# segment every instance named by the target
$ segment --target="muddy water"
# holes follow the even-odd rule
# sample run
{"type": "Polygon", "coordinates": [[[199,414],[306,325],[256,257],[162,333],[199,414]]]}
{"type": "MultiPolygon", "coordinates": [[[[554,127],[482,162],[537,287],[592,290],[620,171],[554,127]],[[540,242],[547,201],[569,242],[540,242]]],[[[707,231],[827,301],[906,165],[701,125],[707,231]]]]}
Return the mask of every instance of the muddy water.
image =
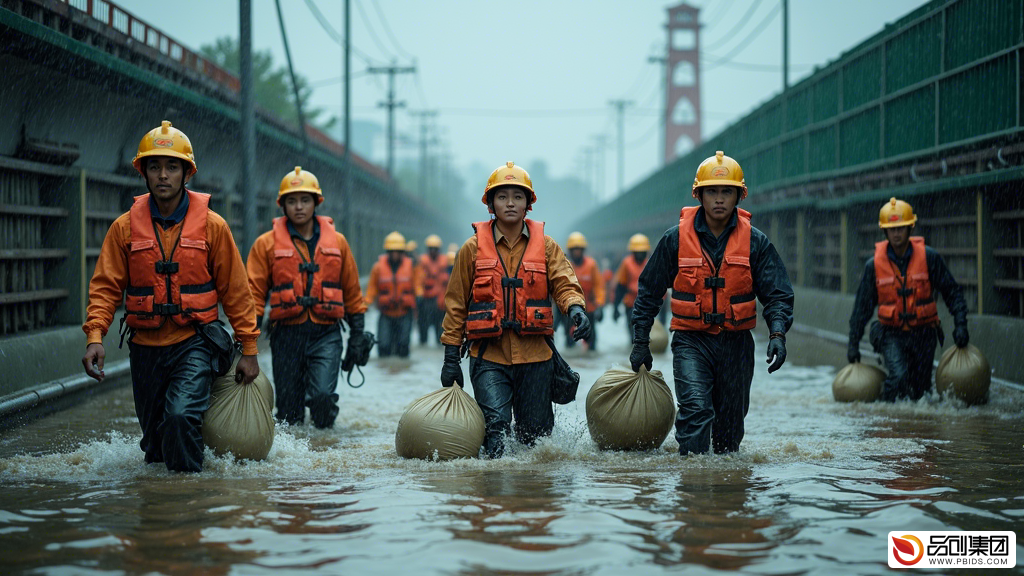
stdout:
{"type": "MultiPolygon", "coordinates": [[[[439,463],[400,460],[394,453],[394,429],[406,403],[436,387],[441,349],[414,348],[412,362],[373,360],[364,389],[342,388],[339,422],[333,431],[280,427],[267,462],[239,463],[209,455],[203,475],[171,475],[160,465],[145,465],[137,445],[140,437],[128,387],[85,400],[80,406],[0,435],[0,570],[6,574],[397,574],[661,574],[687,569],[694,574],[736,571],[758,574],[887,574],[885,537],[890,530],[1012,530],[1024,525],[1024,395],[996,387],[989,406],[965,408],[933,399],[894,405],[839,405],[831,400],[832,367],[787,366],[770,378],[759,364],[753,385],[747,435],[738,455],[679,458],[671,435],[660,451],[636,454],[598,452],[588,435],[582,403],[556,408],[556,433],[533,450],[516,446],[504,460],[439,463]]],[[[566,354],[583,376],[580,399],[601,372],[628,354],[622,325],[601,325],[603,355],[566,354]]],[[[670,356],[662,354],[654,366],[671,372],[670,356]]]]}

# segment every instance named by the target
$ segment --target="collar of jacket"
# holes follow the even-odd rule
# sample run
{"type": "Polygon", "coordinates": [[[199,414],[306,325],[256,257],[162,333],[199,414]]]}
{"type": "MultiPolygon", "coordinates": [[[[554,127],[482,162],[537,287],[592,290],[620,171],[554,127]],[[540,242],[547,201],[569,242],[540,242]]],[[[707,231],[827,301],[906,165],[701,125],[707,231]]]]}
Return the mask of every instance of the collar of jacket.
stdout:
{"type": "MultiPolygon", "coordinates": [[[[496,219],[492,221],[492,230],[494,238],[496,243],[504,238],[505,238],[496,224],[496,219]]],[[[528,239],[529,237],[529,227],[525,223],[525,218],[522,224],[522,230],[521,235],[528,239]]],[[[507,245],[509,242],[507,239],[506,241],[507,245]]]]}
{"type": "Polygon", "coordinates": [[[182,198],[178,206],[175,210],[169,217],[165,218],[161,215],[152,194],[150,194],[149,205],[152,219],[166,229],[171,227],[182,221],[185,217],[189,206],[189,194],[183,189],[182,194],[182,198]]]}
{"type": "Polygon", "coordinates": [[[306,242],[307,246],[311,252],[317,244],[320,233],[320,225],[314,214],[313,221],[313,230],[311,238],[307,240],[301,236],[293,225],[290,220],[286,220],[286,227],[289,234],[293,237],[306,242]]]}

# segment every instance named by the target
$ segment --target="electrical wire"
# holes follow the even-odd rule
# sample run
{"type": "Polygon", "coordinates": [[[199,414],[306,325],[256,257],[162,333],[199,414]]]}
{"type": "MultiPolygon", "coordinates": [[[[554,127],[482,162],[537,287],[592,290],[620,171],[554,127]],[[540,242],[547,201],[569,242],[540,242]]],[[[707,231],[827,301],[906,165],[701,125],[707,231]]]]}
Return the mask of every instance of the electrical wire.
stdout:
{"type": "MultiPolygon", "coordinates": [[[[340,45],[344,45],[344,37],[334,28],[312,0],[305,0],[305,3],[320,25],[331,39],[340,45]]],[[[350,50],[367,64],[373,65],[378,63],[364,52],[353,45],[350,45],[350,50]]]]}
{"type": "Polygon", "coordinates": [[[371,0],[372,3],[382,24],[382,27],[393,45],[402,56],[410,60],[415,60],[415,57],[402,48],[389,26],[381,8],[377,0],[371,0]]]}
{"type": "Polygon", "coordinates": [[[749,19],[760,5],[762,0],[754,0],[745,14],[736,21],[736,25],[726,33],[717,41],[706,43],[709,45],[723,44],[727,42],[747,23],[749,19]]]}
{"type": "Polygon", "coordinates": [[[302,156],[308,159],[308,140],[306,132],[306,124],[300,96],[299,89],[296,79],[283,17],[280,4],[280,0],[275,0],[276,9],[283,43],[294,95],[299,127],[302,143],[302,156]]]}
{"type": "MultiPolygon", "coordinates": [[[[763,64],[718,60],[716,56],[709,54],[707,56],[712,59],[705,61],[709,64],[715,63],[715,67],[722,66],[735,69],[756,72],[772,72],[774,73],[782,71],[782,66],[773,64],[763,64]]],[[[790,71],[799,70],[803,71],[812,69],[815,66],[811,64],[790,64],[790,71]]]]}
{"type": "Polygon", "coordinates": [[[778,15],[781,10],[781,4],[777,4],[755,28],[737,46],[726,55],[717,60],[709,60],[707,69],[712,69],[728,61],[741,52],[746,48],[767,29],[767,24],[778,15]]]}
{"type": "Polygon", "coordinates": [[[378,49],[389,59],[395,59],[395,55],[390,51],[386,49],[372,26],[360,0],[353,0],[354,3],[365,25],[367,30],[378,49]]]}

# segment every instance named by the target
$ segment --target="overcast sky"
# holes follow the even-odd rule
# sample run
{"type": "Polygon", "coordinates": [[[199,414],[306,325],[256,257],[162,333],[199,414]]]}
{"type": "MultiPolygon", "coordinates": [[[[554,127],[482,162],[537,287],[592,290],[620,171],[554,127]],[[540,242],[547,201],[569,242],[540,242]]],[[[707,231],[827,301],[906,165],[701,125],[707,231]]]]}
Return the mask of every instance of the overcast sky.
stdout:
{"type": "MultiPolygon", "coordinates": [[[[543,157],[554,176],[580,173],[583,149],[601,134],[617,137],[609,100],[623,98],[636,101],[625,120],[625,179],[627,188],[659,167],[661,146],[658,113],[662,100],[660,66],[646,62],[649,55],[664,55],[666,8],[679,2],[660,0],[351,0],[354,49],[377,64],[395,60],[409,66],[414,56],[418,74],[396,77],[397,98],[406,101],[410,110],[436,109],[442,138],[460,169],[476,163],[492,168],[512,159],[529,169],[529,161],[543,157]]],[[[691,4],[701,8],[702,48],[706,59],[733,55],[733,62],[766,66],[766,72],[702,65],[703,135],[712,136],[781,90],[781,0],[694,0],[691,4]]],[[[794,83],[921,4],[923,0],[790,0],[790,79],[794,83]]],[[[312,103],[338,115],[341,109],[341,49],[321,27],[304,0],[281,0],[288,39],[297,70],[317,86],[312,103]]],[[[117,0],[118,4],[192,49],[223,35],[238,36],[238,2],[233,0],[182,0],[167,3],[148,0],[117,0]]],[[[353,118],[385,123],[385,111],[375,106],[386,96],[386,78],[366,74],[367,58],[353,57],[353,118]]],[[[286,63],[273,0],[253,0],[254,48],[272,50],[278,65],[286,63]]],[[[337,31],[343,28],[342,0],[310,0],[337,31]]],[[[605,155],[605,195],[614,194],[617,156],[613,147],[605,155]]],[[[396,113],[397,130],[418,137],[418,121],[401,110],[396,113]]],[[[473,194],[486,181],[486,170],[468,184],[473,194]]],[[[415,156],[418,148],[399,147],[399,156],[415,156]]]]}

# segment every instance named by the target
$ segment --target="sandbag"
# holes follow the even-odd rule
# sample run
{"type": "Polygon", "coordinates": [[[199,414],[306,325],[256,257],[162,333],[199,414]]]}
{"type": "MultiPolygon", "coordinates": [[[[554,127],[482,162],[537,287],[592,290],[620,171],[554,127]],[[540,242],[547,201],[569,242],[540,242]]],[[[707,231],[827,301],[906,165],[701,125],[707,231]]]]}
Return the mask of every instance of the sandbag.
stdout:
{"type": "Polygon", "coordinates": [[[965,348],[951,347],[942,354],[935,376],[936,388],[937,392],[943,395],[948,394],[961,400],[970,405],[983,404],[988,401],[988,393],[991,381],[991,370],[988,361],[978,348],[970,344],[965,348]]]}
{"type": "Polygon", "coordinates": [[[838,372],[832,384],[832,390],[834,398],[837,402],[853,402],[857,401],[868,402],[874,401],[879,397],[886,374],[878,367],[859,362],[855,362],[847,365],[838,372]]]}
{"type": "Polygon", "coordinates": [[[409,405],[399,422],[395,440],[397,454],[402,457],[432,460],[448,460],[458,458],[476,458],[485,437],[484,415],[475,400],[457,384],[449,387],[444,387],[419,398],[409,405]]]}
{"type": "Polygon", "coordinates": [[[588,428],[599,448],[607,450],[646,450],[659,448],[673,426],[676,411],[673,396],[660,371],[654,370],[649,372],[642,365],[638,374],[629,369],[616,367],[607,371],[595,382],[587,396],[586,409],[588,428]]]}
{"type": "Polygon", "coordinates": [[[665,327],[660,320],[656,319],[655,320],[650,333],[650,349],[653,354],[659,354],[663,353],[667,350],[669,341],[669,334],[665,327]]]}
{"type": "Polygon", "coordinates": [[[265,459],[273,444],[275,431],[272,411],[274,404],[274,391],[268,378],[263,370],[249,385],[242,385],[235,382],[236,359],[226,374],[214,380],[211,390],[210,408],[205,413],[202,431],[204,443],[220,456],[230,452],[238,459],[259,460],[265,459]]]}

